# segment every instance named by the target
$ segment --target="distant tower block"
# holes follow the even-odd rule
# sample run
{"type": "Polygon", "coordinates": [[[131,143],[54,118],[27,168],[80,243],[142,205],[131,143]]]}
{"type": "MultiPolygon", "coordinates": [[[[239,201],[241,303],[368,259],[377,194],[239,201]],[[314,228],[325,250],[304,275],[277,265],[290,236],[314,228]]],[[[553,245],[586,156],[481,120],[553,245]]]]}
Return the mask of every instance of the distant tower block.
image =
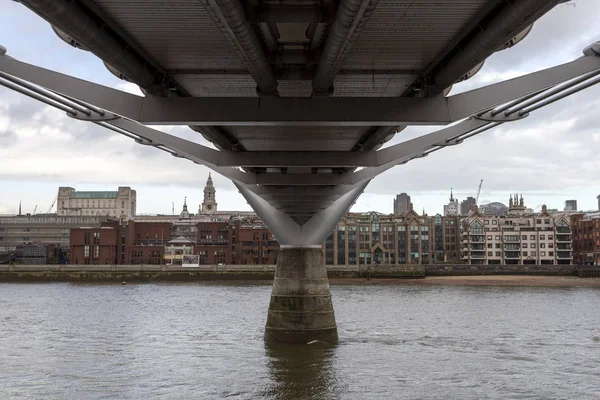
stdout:
{"type": "Polygon", "coordinates": [[[212,214],[217,212],[216,194],[216,190],[213,184],[212,177],[209,171],[209,176],[206,185],[204,189],[204,196],[203,201],[201,205],[200,214],[212,214]]]}

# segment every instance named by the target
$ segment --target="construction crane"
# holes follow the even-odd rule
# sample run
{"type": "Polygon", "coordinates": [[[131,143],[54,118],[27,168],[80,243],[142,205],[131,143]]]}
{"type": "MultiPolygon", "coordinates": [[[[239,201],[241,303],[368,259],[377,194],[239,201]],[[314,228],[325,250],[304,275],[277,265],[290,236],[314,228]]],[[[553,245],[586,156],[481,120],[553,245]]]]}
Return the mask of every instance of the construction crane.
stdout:
{"type": "Polygon", "coordinates": [[[475,201],[475,205],[478,205],[479,201],[480,194],[482,186],[483,180],[482,178],[481,180],[478,188],[477,195],[475,201]]]}
{"type": "Polygon", "coordinates": [[[52,202],[47,212],[47,214],[49,214],[54,206],[57,200],[58,194],[52,202]]]}
{"type": "Polygon", "coordinates": [[[35,205],[34,210],[32,215],[35,215],[37,209],[37,205],[35,205]]]}

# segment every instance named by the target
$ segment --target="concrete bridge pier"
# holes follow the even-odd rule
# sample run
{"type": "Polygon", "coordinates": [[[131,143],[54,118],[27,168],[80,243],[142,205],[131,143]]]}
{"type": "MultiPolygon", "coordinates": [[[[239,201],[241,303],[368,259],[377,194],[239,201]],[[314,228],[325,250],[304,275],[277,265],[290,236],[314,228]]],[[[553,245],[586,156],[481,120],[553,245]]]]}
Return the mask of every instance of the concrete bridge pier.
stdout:
{"type": "MultiPolygon", "coordinates": [[[[313,214],[310,219],[299,222],[282,210],[275,207],[257,193],[255,188],[236,184],[240,192],[269,228],[281,245],[275,275],[265,331],[265,340],[287,343],[307,343],[314,340],[335,343],[338,339],[337,330],[322,245],[329,234],[368,184],[368,180],[358,184],[345,187],[344,192],[325,205],[317,207],[321,210],[313,214]]],[[[297,200],[300,207],[311,198],[297,200]]]]}
{"type": "Polygon", "coordinates": [[[265,340],[286,343],[307,343],[314,340],[335,343],[338,339],[337,329],[323,252],[321,246],[313,247],[285,247],[280,250],[277,262],[277,266],[268,313],[265,331],[265,340]]]}

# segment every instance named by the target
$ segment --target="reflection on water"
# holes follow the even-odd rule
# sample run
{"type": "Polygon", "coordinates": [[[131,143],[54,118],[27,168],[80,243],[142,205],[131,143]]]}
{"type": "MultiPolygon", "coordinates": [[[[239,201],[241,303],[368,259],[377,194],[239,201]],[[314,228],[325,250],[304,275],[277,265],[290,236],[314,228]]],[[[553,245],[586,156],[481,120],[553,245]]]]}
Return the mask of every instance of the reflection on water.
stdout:
{"type": "Polygon", "coordinates": [[[336,345],[317,342],[309,345],[291,345],[272,343],[265,343],[265,351],[268,358],[268,367],[274,382],[265,395],[270,398],[286,400],[291,399],[334,399],[338,383],[333,364],[336,349],[336,345]]]}

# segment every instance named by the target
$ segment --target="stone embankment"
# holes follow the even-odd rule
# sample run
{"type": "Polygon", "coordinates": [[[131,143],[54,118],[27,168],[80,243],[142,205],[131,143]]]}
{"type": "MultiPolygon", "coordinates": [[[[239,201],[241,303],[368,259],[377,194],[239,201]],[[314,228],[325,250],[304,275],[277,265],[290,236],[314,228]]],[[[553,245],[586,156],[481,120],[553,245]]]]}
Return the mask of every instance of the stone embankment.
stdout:
{"type": "MultiPolygon", "coordinates": [[[[192,268],[177,266],[153,265],[0,265],[0,282],[19,281],[177,281],[271,280],[274,276],[276,265],[204,265],[192,268]]],[[[411,279],[428,277],[497,275],[578,276],[578,266],[563,265],[459,265],[437,264],[439,265],[377,265],[345,266],[327,266],[328,277],[336,280],[369,279],[411,279]]]]}

